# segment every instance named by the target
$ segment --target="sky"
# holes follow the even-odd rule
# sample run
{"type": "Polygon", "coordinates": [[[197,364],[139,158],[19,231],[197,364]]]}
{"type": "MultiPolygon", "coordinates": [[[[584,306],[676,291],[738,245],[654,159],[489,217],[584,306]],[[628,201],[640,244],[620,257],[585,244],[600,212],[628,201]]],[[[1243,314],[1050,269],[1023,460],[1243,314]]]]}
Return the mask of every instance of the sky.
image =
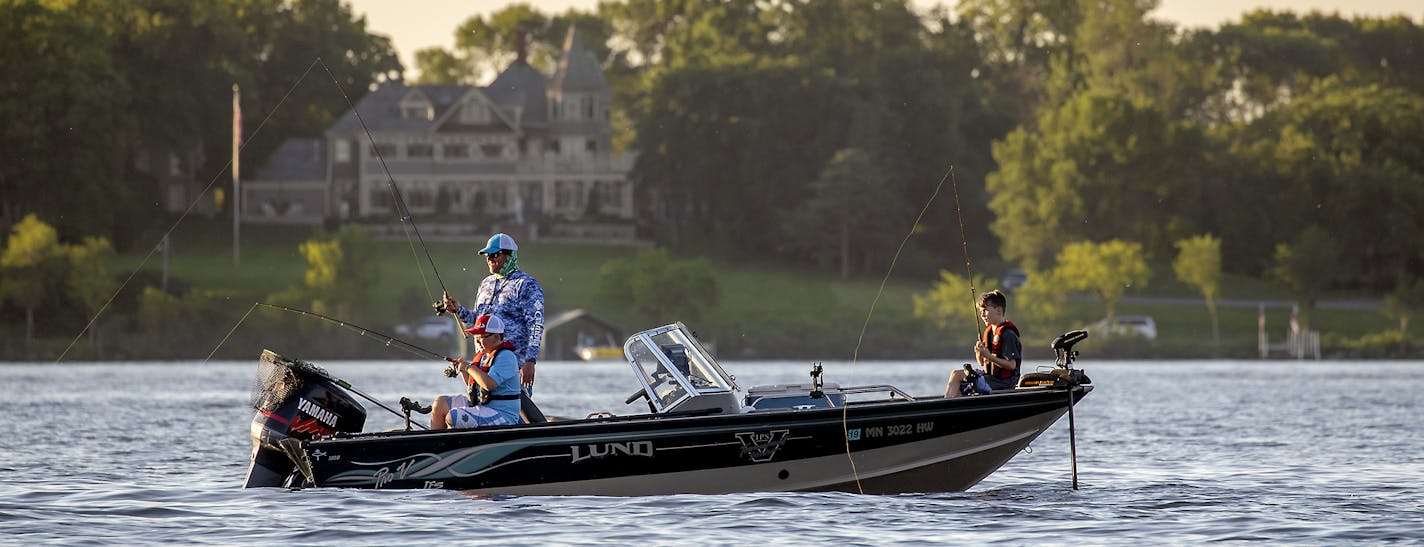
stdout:
{"type": "MultiPolygon", "coordinates": [[[[476,14],[487,15],[515,2],[511,0],[421,0],[417,2],[398,0],[347,0],[356,12],[367,17],[368,27],[373,33],[389,35],[408,72],[413,72],[415,51],[430,47],[452,48],[454,41],[453,34],[456,27],[469,17],[476,14]]],[[[1239,20],[1243,13],[1261,8],[1283,11],[1307,12],[1315,10],[1347,16],[1385,16],[1403,14],[1417,21],[1424,20],[1424,3],[1419,0],[1160,0],[1160,7],[1152,14],[1157,18],[1174,22],[1181,26],[1200,27],[1215,27],[1226,21],[1239,20]]],[[[551,14],[561,13],[572,7],[587,11],[595,8],[598,0],[522,0],[543,12],[551,14]]],[[[926,9],[938,4],[954,4],[932,0],[913,0],[914,4],[926,9]]]]}

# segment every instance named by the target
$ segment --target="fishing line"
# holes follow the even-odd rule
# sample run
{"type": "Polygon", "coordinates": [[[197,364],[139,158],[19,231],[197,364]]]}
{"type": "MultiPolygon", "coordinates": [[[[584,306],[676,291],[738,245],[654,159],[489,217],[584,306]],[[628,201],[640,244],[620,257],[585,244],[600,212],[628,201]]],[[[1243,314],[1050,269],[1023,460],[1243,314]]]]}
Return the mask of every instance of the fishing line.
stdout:
{"type": "Polygon", "coordinates": [[[237,329],[257,307],[259,303],[254,303],[249,309],[228,332],[219,342],[204,360],[205,365],[213,356],[226,342],[237,329]]]}
{"type": "MultiPolygon", "coordinates": [[[[388,184],[399,214],[401,222],[408,225],[410,229],[407,233],[407,241],[410,242],[409,234],[413,232],[419,242],[430,265],[433,274],[443,293],[449,293],[440,276],[426,244],[406,204],[393,176],[373,138],[364,118],[351,100],[338,80],[319,56],[316,61],[320,63],[331,79],[359,123],[371,146],[372,151],[388,178],[388,184]]],[[[419,268],[427,294],[431,294],[430,286],[425,278],[423,268],[419,268]]],[[[411,250],[417,261],[419,257],[415,254],[414,243],[411,243],[411,250]]]]}
{"type": "MultiPolygon", "coordinates": [[[[921,221],[941,190],[946,179],[951,178],[954,168],[952,164],[946,173],[940,180],[931,196],[927,200],[917,216],[908,233],[902,240],[894,255],[868,311],[855,347],[851,364],[853,366],[858,360],[858,355],[869,323],[880,298],[899,258],[904,248],[919,226],[921,221]]],[[[858,490],[862,495],[864,492],[851,450],[848,426],[848,406],[843,399],[842,406],[842,426],[845,439],[846,452],[858,490]]]]}
{"type": "MultiPolygon", "coordinates": [[[[71,341],[55,362],[60,363],[78,341],[93,325],[114,300],[144,267],[160,247],[155,245],[108,299],[104,303],[78,334],[71,341]]],[[[239,153],[246,148],[248,144],[260,134],[265,125],[300,85],[320,60],[319,58],[310,64],[302,74],[261,121],[251,135],[241,142],[238,149],[239,153]]],[[[230,158],[223,168],[219,170],[167,231],[159,238],[160,242],[169,237],[223,175],[232,167],[233,159],[230,158]]]]}
{"type": "MultiPolygon", "coordinates": [[[[263,306],[295,313],[320,319],[342,327],[355,330],[365,336],[369,335],[384,338],[386,347],[394,347],[417,355],[434,357],[452,361],[452,359],[429,350],[378,332],[320,314],[290,307],[259,302],[255,302],[248,311],[232,328],[207,357],[210,359],[235,331],[258,306],[263,306]]],[[[339,378],[326,375],[327,379],[397,416],[407,418],[405,414],[399,412],[373,397],[357,389],[348,382],[339,378]]],[[[429,428],[418,423],[413,424],[423,429],[429,428]]]]}
{"type": "MultiPolygon", "coordinates": [[[[962,210],[960,204],[960,199],[957,184],[957,180],[951,173],[951,183],[955,198],[955,204],[961,238],[963,255],[965,262],[966,277],[971,295],[971,303],[977,307],[977,293],[974,279],[972,273],[971,263],[966,231],[964,226],[962,210]]],[[[975,326],[972,332],[979,332],[979,328],[981,324],[981,317],[976,313],[974,321],[975,326]]]]}

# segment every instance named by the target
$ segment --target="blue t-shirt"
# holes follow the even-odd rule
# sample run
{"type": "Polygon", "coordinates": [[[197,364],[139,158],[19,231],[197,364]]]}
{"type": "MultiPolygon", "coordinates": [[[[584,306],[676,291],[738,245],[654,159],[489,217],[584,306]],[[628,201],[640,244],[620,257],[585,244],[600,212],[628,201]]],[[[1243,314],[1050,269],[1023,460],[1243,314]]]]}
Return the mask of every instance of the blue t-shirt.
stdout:
{"type": "MultiPolygon", "coordinates": [[[[497,383],[497,387],[491,391],[491,395],[516,395],[520,393],[519,363],[513,350],[498,350],[487,374],[497,383]]],[[[490,401],[485,407],[495,411],[511,420],[511,423],[520,423],[520,413],[521,407],[519,399],[503,400],[494,399],[490,401]]]]}

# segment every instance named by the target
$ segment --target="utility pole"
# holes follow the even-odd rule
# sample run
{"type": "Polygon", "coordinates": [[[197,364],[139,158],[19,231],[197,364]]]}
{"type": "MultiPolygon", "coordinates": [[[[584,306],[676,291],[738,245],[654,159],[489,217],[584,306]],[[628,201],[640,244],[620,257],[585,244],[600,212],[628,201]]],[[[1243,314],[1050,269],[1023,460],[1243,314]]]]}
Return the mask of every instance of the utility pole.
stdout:
{"type": "Polygon", "coordinates": [[[234,266],[240,266],[240,216],[242,211],[240,181],[240,150],[242,142],[242,133],[240,99],[240,93],[238,84],[234,83],[232,87],[233,94],[232,99],[233,122],[232,159],[233,202],[233,233],[234,237],[233,250],[234,266]]]}

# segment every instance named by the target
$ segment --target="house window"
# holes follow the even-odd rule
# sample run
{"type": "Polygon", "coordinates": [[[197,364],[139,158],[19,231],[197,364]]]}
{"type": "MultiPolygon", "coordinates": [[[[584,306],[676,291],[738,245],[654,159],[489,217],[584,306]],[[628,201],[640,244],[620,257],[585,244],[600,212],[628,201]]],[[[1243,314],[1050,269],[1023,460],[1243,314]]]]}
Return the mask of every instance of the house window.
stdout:
{"type": "Polygon", "coordinates": [[[595,198],[601,209],[621,209],[624,204],[624,193],[627,183],[622,181],[600,181],[595,183],[594,192],[596,196],[595,198]]]}
{"type": "Polygon", "coordinates": [[[344,139],[337,139],[334,143],[334,151],[335,161],[338,163],[346,163],[351,161],[351,142],[344,139]]]}
{"type": "Polygon", "coordinates": [[[409,205],[413,207],[424,208],[432,207],[434,203],[434,194],[428,186],[417,183],[411,188],[405,191],[405,195],[408,199],[409,205]]]}
{"type": "Polygon", "coordinates": [[[595,139],[587,139],[585,143],[585,151],[592,153],[596,153],[598,149],[597,142],[595,139]]]}
{"type": "Polygon", "coordinates": [[[465,144],[445,144],[443,148],[443,154],[445,158],[469,158],[469,147],[465,144]]]}
{"type": "Polygon", "coordinates": [[[386,210],[390,208],[392,203],[392,199],[388,189],[382,188],[373,188],[370,192],[370,203],[373,208],[382,210],[386,210]]]}
{"type": "Polygon", "coordinates": [[[482,144],[480,147],[485,158],[496,158],[501,156],[505,147],[500,144],[482,144]]]}
{"type": "Polygon", "coordinates": [[[465,104],[461,110],[461,121],[467,123],[476,124],[489,123],[491,119],[491,113],[489,109],[480,104],[473,102],[465,104]]]}
{"type": "Polygon", "coordinates": [[[583,206],[583,194],[582,196],[583,184],[581,181],[559,181],[556,183],[555,208],[563,210],[576,210],[583,206]]]}
{"type": "Polygon", "coordinates": [[[407,145],[407,158],[429,158],[433,157],[433,145],[426,143],[415,143],[407,145]]]}
{"type": "Polygon", "coordinates": [[[551,153],[554,155],[558,155],[560,152],[560,141],[556,139],[549,139],[544,142],[544,147],[546,154],[551,153]]]}
{"type": "Polygon", "coordinates": [[[177,154],[170,151],[169,154],[169,176],[180,176],[182,173],[182,164],[181,160],[177,154]]]}
{"type": "Polygon", "coordinates": [[[394,143],[384,142],[377,142],[372,147],[372,152],[383,159],[391,158],[392,159],[397,156],[397,147],[394,143]]]}
{"type": "Polygon", "coordinates": [[[502,211],[507,209],[509,200],[507,188],[505,184],[497,183],[488,183],[487,187],[488,191],[488,205],[492,211],[502,211]]]}
{"type": "Polygon", "coordinates": [[[584,102],[584,118],[590,120],[594,119],[594,98],[590,96],[591,97],[585,97],[584,102]]]}

